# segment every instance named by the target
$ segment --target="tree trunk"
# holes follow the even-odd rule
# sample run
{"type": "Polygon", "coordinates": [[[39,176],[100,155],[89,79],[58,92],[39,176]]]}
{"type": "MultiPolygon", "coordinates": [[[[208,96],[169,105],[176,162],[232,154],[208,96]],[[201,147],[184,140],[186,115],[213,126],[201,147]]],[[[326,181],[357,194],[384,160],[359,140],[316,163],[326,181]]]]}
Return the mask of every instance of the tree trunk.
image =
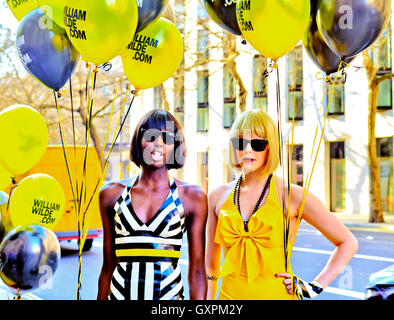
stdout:
{"type": "Polygon", "coordinates": [[[379,82],[376,75],[376,70],[369,55],[368,51],[363,51],[364,67],[368,78],[369,90],[369,94],[368,101],[369,105],[368,110],[368,149],[369,179],[370,205],[370,209],[369,222],[384,222],[383,213],[383,209],[380,197],[381,192],[380,189],[380,176],[378,159],[377,155],[376,138],[375,131],[377,108],[377,102],[378,86],[379,82]]]}
{"type": "Polygon", "coordinates": [[[161,90],[161,95],[163,103],[164,110],[168,111],[169,113],[170,109],[169,104],[167,97],[167,96],[164,85],[163,86],[163,82],[160,86],[161,90]]]}
{"type": "Polygon", "coordinates": [[[232,63],[231,68],[233,75],[237,82],[239,88],[238,93],[239,108],[241,113],[246,110],[246,101],[248,92],[245,87],[245,86],[240,76],[236,70],[236,66],[235,63],[232,63]]]}
{"type": "Polygon", "coordinates": [[[241,113],[246,110],[246,101],[248,92],[243,82],[241,77],[238,72],[236,67],[236,63],[235,59],[239,56],[239,52],[237,51],[236,44],[236,40],[235,36],[227,32],[223,39],[223,45],[225,64],[238,86],[238,95],[237,93],[238,106],[241,113]]]}

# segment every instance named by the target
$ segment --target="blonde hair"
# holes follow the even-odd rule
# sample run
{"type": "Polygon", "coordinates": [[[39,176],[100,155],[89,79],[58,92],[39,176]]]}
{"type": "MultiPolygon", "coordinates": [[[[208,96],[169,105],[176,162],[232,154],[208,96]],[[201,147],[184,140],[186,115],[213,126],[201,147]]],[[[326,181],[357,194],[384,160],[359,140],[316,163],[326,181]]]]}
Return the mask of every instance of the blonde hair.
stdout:
{"type": "Polygon", "coordinates": [[[228,155],[231,166],[238,169],[241,167],[236,160],[236,156],[231,141],[231,139],[236,137],[243,136],[246,131],[250,135],[254,133],[264,139],[268,140],[268,145],[269,151],[268,158],[264,166],[263,170],[265,174],[270,174],[276,170],[280,161],[280,146],[279,142],[278,129],[275,123],[267,113],[257,109],[245,111],[235,120],[230,131],[230,138],[229,142],[228,155]]]}

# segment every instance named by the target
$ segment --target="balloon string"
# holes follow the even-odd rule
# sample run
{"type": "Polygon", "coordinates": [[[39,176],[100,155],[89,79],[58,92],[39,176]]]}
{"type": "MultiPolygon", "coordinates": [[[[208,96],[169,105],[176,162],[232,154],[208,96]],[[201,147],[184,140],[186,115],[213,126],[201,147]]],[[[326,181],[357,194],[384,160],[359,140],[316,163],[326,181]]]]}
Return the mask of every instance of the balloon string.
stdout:
{"type": "MultiPolygon", "coordinates": [[[[86,169],[88,152],[88,148],[90,140],[90,133],[92,117],[93,101],[93,96],[96,83],[96,81],[97,73],[92,72],[92,83],[88,106],[88,116],[86,120],[87,126],[85,126],[86,130],[85,132],[86,138],[83,166],[83,179],[81,188],[80,193],[80,199],[82,199],[82,192],[84,195],[84,199],[86,202],[86,169]]],[[[82,204],[82,200],[79,204],[80,207],[82,204]]],[[[83,219],[82,223],[85,220],[83,219]]]]}
{"type": "MultiPolygon", "coordinates": [[[[291,185],[292,169],[291,160],[293,155],[294,145],[294,141],[295,119],[296,96],[294,93],[293,97],[292,120],[292,134],[290,148],[287,158],[288,172],[288,195],[289,193],[288,200],[288,204],[286,216],[287,225],[286,244],[286,248],[287,252],[286,254],[287,260],[285,266],[287,271],[288,266],[290,265],[290,261],[292,252],[292,248],[289,241],[290,237],[290,208],[291,192],[292,190],[291,185]],[[291,248],[289,253],[289,247],[291,248]]],[[[292,85],[293,88],[295,88],[297,84],[297,65],[294,68],[294,82],[292,85]]],[[[297,61],[297,57],[298,51],[295,52],[296,57],[295,61],[297,61]]]]}
{"type": "Polygon", "coordinates": [[[93,101],[93,96],[97,78],[97,73],[93,69],[92,76],[92,83],[90,93],[88,107],[88,117],[86,121],[87,122],[86,131],[86,139],[83,167],[82,184],[81,182],[80,198],[81,200],[79,204],[78,215],[79,216],[78,223],[80,226],[81,233],[79,235],[79,255],[78,274],[77,293],[76,291],[77,300],[80,300],[81,289],[82,285],[81,282],[82,260],[82,255],[83,249],[87,236],[87,223],[85,228],[86,214],[87,210],[85,210],[81,217],[82,194],[83,195],[84,203],[86,203],[87,197],[87,193],[86,170],[87,164],[88,148],[90,140],[90,133],[92,117],[93,101]]]}
{"type": "MultiPolygon", "coordinates": [[[[347,73],[342,67],[343,64],[344,68],[349,67],[350,67],[348,63],[344,61],[341,61],[338,67],[337,74],[341,69],[342,69],[342,74],[341,77],[338,77],[334,80],[336,81],[339,79],[343,80],[342,81],[342,83],[346,83],[347,77],[347,73]]],[[[326,77],[321,77],[322,72],[320,71],[315,74],[315,78],[318,80],[323,80],[327,83],[332,83],[333,81],[333,79],[328,75],[324,76],[326,77]]],[[[363,67],[356,66],[352,66],[356,69],[356,72],[363,68],[363,67]]]]}
{"type": "Polygon", "coordinates": [[[9,209],[10,200],[12,196],[14,189],[17,187],[18,183],[15,178],[16,177],[11,177],[12,184],[10,188],[10,192],[7,202],[6,211],[10,210],[9,209]]]}
{"type": "Polygon", "coordinates": [[[330,76],[326,75],[326,77],[321,77],[318,75],[322,74],[320,71],[316,73],[315,78],[318,80],[323,80],[328,83],[331,82],[331,78],[330,76]]]}
{"type": "Polygon", "coordinates": [[[280,165],[282,168],[282,174],[283,178],[282,187],[283,191],[282,202],[283,217],[284,229],[284,236],[283,240],[284,248],[284,258],[285,270],[287,270],[287,256],[288,252],[287,247],[287,241],[286,241],[288,234],[288,229],[286,216],[285,209],[286,211],[285,196],[286,192],[285,191],[285,166],[283,162],[283,136],[281,123],[282,123],[281,107],[280,92],[279,69],[276,64],[276,91],[277,111],[277,115],[278,119],[277,120],[279,144],[279,153],[280,165]]]}
{"type": "MultiPolygon", "coordinates": [[[[58,123],[59,131],[61,140],[62,148],[68,175],[72,193],[74,204],[75,209],[77,208],[77,204],[74,189],[71,175],[69,167],[66,153],[65,148],[65,142],[63,134],[62,125],[62,121],[60,109],[58,103],[56,91],[54,91],[54,98],[56,106],[58,113],[58,119],[59,117],[58,123]]],[[[80,232],[78,228],[78,233],[80,232]]]]}
{"type": "Polygon", "coordinates": [[[59,130],[62,146],[64,157],[66,165],[70,183],[72,191],[74,202],[75,207],[77,207],[76,204],[76,200],[70,172],[67,158],[65,150],[65,141],[62,128],[62,120],[60,110],[58,103],[57,96],[56,92],[54,90],[54,97],[59,119],[58,124],[59,130]]]}
{"type": "MultiPolygon", "coordinates": [[[[104,158],[104,153],[105,149],[108,139],[110,128],[110,126],[112,119],[114,107],[117,95],[117,93],[119,82],[119,78],[118,81],[117,81],[114,95],[112,105],[109,119],[107,129],[105,138],[102,151],[101,153],[100,160],[104,158]]],[[[127,98],[127,94],[126,92],[126,96],[127,98]]]]}
{"type": "Polygon", "coordinates": [[[67,90],[58,90],[57,93],[57,97],[60,98],[64,96],[65,94],[66,92],[67,94],[67,90]]]}
{"type": "MultiPolygon", "coordinates": [[[[345,62],[343,61],[339,64],[335,79],[333,86],[331,90],[330,96],[324,118],[322,130],[317,148],[310,173],[307,174],[306,184],[306,188],[304,188],[303,196],[302,199],[298,214],[297,219],[296,229],[298,229],[302,216],[307,196],[311,182],[314,169],[321,144],[324,135],[326,123],[326,120],[328,115],[328,111],[332,101],[336,84],[337,84],[338,77],[339,72],[342,67],[342,65],[349,65],[345,62]]],[[[317,136],[315,133],[315,136],[313,144],[315,145],[315,141],[316,141],[317,136]]],[[[294,240],[293,243],[294,245],[294,240]]]]}
{"type": "MultiPolygon", "coordinates": [[[[110,155],[117,140],[123,127],[132,106],[135,98],[138,94],[137,90],[131,92],[133,95],[132,99],[129,105],[125,115],[120,126],[119,130],[118,131],[118,126],[121,118],[120,116],[119,121],[116,129],[115,132],[117,131],[116,137],[115,134],[111,144],[110,149],[105,162],[103,172],[96,185],[85,210],[85,212],[87,211],[96,192],[100,184],[105,176],[106,170],[108,163],[110,155]]],[[[121,115],[122,113],[124,105],[124,103],[123,102],[122,109],[120,113],[121,115]]]]}
{"type": "MultiPolygon", "coordinates": [[[[73,94],[72,85],[72,81],[70,77],[69,84],[70,97],[71,107],[72,129],[73,135],[73,144],[74,154],[74,158],[75,166],[74,164],[75,172],[75,176],[76,192],[77,198],[76,200],[78,204],[80,200],[78,197],[78,178],[77,180],[78,174],[77,163],[76,144],[75,124],[74,111],[73,94]]],[[[77,212],[76,209],[75,207],[75,212],[77,212]]]]}

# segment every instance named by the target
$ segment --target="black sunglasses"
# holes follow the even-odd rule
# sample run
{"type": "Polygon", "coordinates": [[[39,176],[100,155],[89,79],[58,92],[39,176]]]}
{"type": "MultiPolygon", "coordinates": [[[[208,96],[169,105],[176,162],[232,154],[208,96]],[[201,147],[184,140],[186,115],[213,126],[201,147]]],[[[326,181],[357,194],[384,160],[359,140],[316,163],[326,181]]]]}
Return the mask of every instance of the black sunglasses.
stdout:
{"type": "Polygon", "coordinates": [[[257,152],[261,152],[265,150],[267,145],[268,145],[268,140],[260,139],[254,139],[250,140],[246,139],[239,137],[241,138],[232,138],[231,141],[234,148],[234,149],[242,151],[246,148],[247,144],[251,143],[250,144],[253,150],[257,152]]]}
{"type": "Polygon", "coordinates": [[[160,135],[162,138],[163,142],[167,145],[173,145],[175,142],[175,134],[167,131],[161,131],[157,129],[141,129],[142,133],[144,131],[143,138],[146,142],[154,142],[160,135]]]}

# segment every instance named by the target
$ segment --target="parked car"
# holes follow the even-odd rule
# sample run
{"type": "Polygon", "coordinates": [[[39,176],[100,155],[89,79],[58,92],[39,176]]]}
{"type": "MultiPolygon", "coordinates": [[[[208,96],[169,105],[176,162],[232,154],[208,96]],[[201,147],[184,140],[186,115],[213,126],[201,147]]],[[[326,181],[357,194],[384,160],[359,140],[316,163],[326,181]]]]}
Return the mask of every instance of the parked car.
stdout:
{"type": "Polygon", "coordinates": [[[391,266],[370,275],[368,285],[366,289],[366,300],[394,300],[394,265],[391,266]]]}

